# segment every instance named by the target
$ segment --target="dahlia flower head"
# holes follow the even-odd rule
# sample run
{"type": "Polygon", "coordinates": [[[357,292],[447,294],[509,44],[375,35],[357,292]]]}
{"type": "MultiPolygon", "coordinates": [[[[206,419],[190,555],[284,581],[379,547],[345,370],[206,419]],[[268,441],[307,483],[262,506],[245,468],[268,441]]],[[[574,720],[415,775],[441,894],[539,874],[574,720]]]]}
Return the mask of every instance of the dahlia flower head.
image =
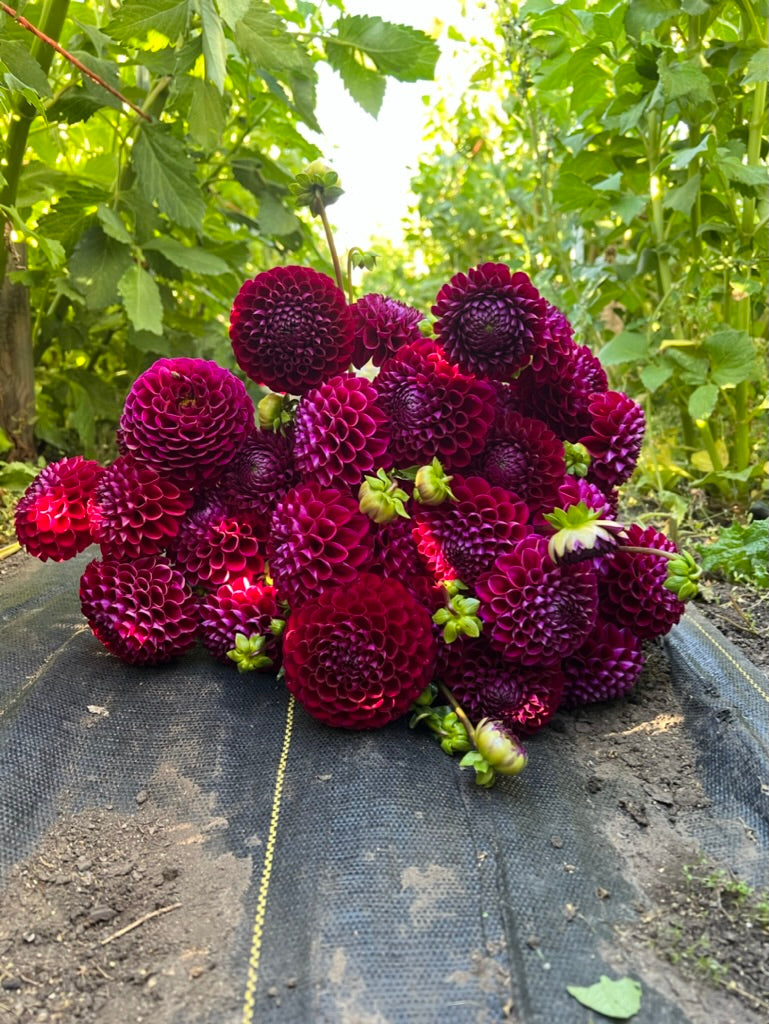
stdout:
{"type": "Polygon", "coordinates": [[[87,506],[105,469],[97,463],[78,455],[49,464],[34,479],[16,505],[14,516],[16,535],[21,546],[30,554],[41,560],[65,561],[84,550],[94,542],[87,506]]]}

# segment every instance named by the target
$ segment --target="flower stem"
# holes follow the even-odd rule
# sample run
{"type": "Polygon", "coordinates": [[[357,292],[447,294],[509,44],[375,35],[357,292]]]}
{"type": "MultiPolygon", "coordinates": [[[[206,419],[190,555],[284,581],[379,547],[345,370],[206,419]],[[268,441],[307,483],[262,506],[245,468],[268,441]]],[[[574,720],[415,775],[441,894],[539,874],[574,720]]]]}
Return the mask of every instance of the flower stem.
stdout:
{"type": "Polygon", "coordinates": [[[441,692],[445,696],[453,710],[466,729],[468,736],[473,744],[475,743],[475,729],[463,709],[458,703],[449,689],[442,682],[438,682],[438,687],[441,692]]]}
{"type": "Polygon", "coordinates": [[[679,552],[672,552],[654,548],[641,546],[621,545],[617,545],[616,550],[624,551],[629,553],[646,554],[663,557],[670,560],[678,556],[679,552]]]}
{"type": "Polygon", "coordinates": [[[327,243],[334,267],[335,276],[337,285],[343,292],[345,291],[344,282],[341,266],[324,204],[322,198],[318,195],[316,200],[318,211],[322,221],[325,233],[327,243]]]}

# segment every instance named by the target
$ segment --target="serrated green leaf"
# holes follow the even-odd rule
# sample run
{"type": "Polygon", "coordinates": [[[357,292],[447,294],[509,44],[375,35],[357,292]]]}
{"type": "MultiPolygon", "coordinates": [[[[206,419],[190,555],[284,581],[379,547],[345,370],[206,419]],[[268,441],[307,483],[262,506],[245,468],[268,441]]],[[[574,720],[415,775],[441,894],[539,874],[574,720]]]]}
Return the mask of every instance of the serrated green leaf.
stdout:
{"type": "Polygon", "coordinates": [[[260,204],[257,219],[261,230],[267,235],[280,237],[289,235],[301,229],[301,223],[294,213],[286,209],[280,201],[269,192],[265,191],[260,196],[260,204]]]}
{"type": "Polygon", "coordinates": [[[117,302],[119,297],[117,289],[118,282],[126,270],[132,263],[131,253],[128,247],[107,236],[99,225],[87,229],[81,237],[69,261],[69,271],[74,282],[85,298],[87,309],[99,309],[117,302]]]}
{"type": "Polygon", "coordinates": [[[372,69],[364,66],[356,57],[355,51],[327,39],[326,46],[326,54],[329,64],[339,75],[350,96],[369,114],[376,117],[380,111],[386,88],[386,80],[383,75],[372,69]]]}
{"type": "Polygon", "coordinates": [[[686,99],[696,103],[713,102],[713,94],[711,85],[707,75],[700,66],[692,61],[684,61],[660,68],[660,81],[666,100],[675,100],[686,99]]]}
{"type": "Polygon", "coordinates": [[[309,56],[301,44],[287,29],[283,21],[264,0],[253,0],[244,16],[239,19],[235,36],[235,42],[243,53],[256,65],[260,68],[272,71],[285,71],[289,70],[309,72],[312,66],[309,56]]]}
{"type": "Polygon", "coordinates": [[[663,207],[674,210],[686,215],[690,213],[700,191],[701,176],[698,171],[681,186],[670,190],[663,196],[663,207]]]}
{"type": "Polygon", "coordinates": [[[695,420],[707,421],[710,417],[715,409],[718,399],[719,393],[719,389],[717,385],[708,383],[700,386],[693,391],[689,397],[688,404],[688,410],[691,417],[695,420]]]}
{"type": "MultiPolygon", "coordinates": [[[[83,65],[96,74],[115,90],[122,91],[122,85],[119,72],[119,66],[113,61],[100,59],[85,51],[75,51],[74,55],[83,65]]],[[[87,75],[82,74],[82,89],[84,97],[90,100],[98,108],[106,106],[119,110],[123,110],[123,102],[87,75]]]]}
{"type": "Polygon", "coordinates": [[[625,28],[629,36],[633,38],[640,38],[643,32],[652,30],[678,13],[679,8],[675,0],[631,0],[627,7],[625,15],[625,28]]]}
{"type": "Polygon", "coordinates": [[[710,144],[712,136],[706,135],[697,146],[680,149],[675,151],[670,164],[670,170],[676,170],[687,169],[696,156],[706,150],[710,144]]]}
{"type": "Polygon", "coordinates": [[[104,232],[112,238],[121,243],[128,245],[132,244],[132,238],[119,215],[109,207],[102,203],[97,206],[97,216],[104,232]]]}
{"type": "Polygon", "coordinates": [[[725,576],[728,580],[739,583],[745,583],[762,588],[769,588],[769,520],[756,520],[746,525],[735,523],[721,531],[716,541],[709,545],[699,545],[698,550],[703,571],[711,574],[725,576]]]}
{"type": "Polygon", "coordinates": [[[176,41],[186,28],[189,16],[189,0],[124,0],[112,19],[105,28],[105,32],[113,39],[120,42],[146,37],[149,30],[161,33],[172,42],[176,41]]]}
{"type": "Polygon", "coordinates": [[[226,74],[227,45],[221,20],[217,13],[212,0],[199,0],[202,29],[202,43],[206,77],[217,89],[219,93],[223,93],[226,74]]]}
{"type": "Polygon", "coordinates": [[[392,76],[401,81],[414,81],[433,78],[436,64],[440,51],[435,41],[421,31],[411,27],[387,22],[376,16],[357,15],[341,17],[337,20],[327,41],[366,55],[382,73],[392,76]]]}
{"type": "Polygon", "coordinates": [[[640,378],[643,385],[651,394],[660,387],[672,376],[673,368],[667,364],[650,364],[643,367],[640,373],[640,378]]]}
{"type": "Polygon", "coordinates": [[[210,276],[222,275],[230,272],[230,267],[223,259],[198,247],[190,247],[171,237],[154,238],[149,242],[143,244],[143,249],[159,252],[177,267],[198,274],[210,276]]]}
{"type": "Polygon", "coordinates": [[[205,214],[205,203],[195,176],[195,166],[183,144],[171,134],[165,125],[144,126],[132,150],[132,160],[142,191],[157,202],[159,209],[182,227],[199,227],[205,214]]]}
{"type": "Polygon", "coordinates": [[[763,47],[754,53],[748,62],[746,69],[746,73],[741,83],[743,85],[753,84],[769,80],[769,56],[766,49],[763,47]]]}
{"type": "Polygon", "coordinates": [[[123,275],[118,283],[118,290],[122,298],[127,315],[136,331],[147,331],[159,335],[163,333],[162,316],[162,304],[157,284],[151,274],[138,265],[133,265],[123,275]]]}
{"type": "Polygon", "coordinates": [[[731,154],[725,155],[723,150],[719,150],[719,157],[718,166],[730,181],[756,187],[765,187],[767,183],[767,171],[765,167],[743,164],[737,156],[731,154]]]}
{"type": "Polygon", "coordinates": [[[606,344],[598,353],[598,357],[604,366],[610,366],[628,362],[635,362],[646,358],[648,354],[649,342],[645,336],[631,331],[623,331],[606,344]]]}
{"type": "Polygon", "coordinates": [[[11,40],[0,40],[0,60],[23,87],[43,96],[51,96],[51,89],[46,74],[25,46],[11,40]]]}
{"type": "Polygon", "coordinates": [[[69,380],[70,399],[66,416],[66,426],[76,431],[79,437],[81,446],[86,452],[93,448],[95,437],[95,417],[91,402],[89,390],[69,380]]]}
{"type": "Polygon", "coordinates": [[[229,27],[234,30],[239,22],[246,14],[251,4],[251,0],[218,0],[218,8],[222,18],[229,27]]]}
{"type": "Polygon", "coordinates": [[[205,151],[215,149],[220,142],[226,121],[227,113],[224,99],[214,84],[196,77],[192,82],[190,107],[188,116],[191,141],[205,151]]]}
{"type": "Polygon", "coordinates": [[[641,1004],[641,984],[630,978],[613,980],[602,974],[599,982],[587,987],[568,985],[567,990],[580,1004],[607,1016],[625,1021],[639,1012],[641,1004]]]}
{"type": "Polygon", "coordinates": [[[721,387],[730,387],[751,380],[756,372],[756,354],[753,342],[747,332],[730,329],[726,329],[712,335],[704,341],[703,348],[710,361],[710,375],[713,381],[721,387]]]}

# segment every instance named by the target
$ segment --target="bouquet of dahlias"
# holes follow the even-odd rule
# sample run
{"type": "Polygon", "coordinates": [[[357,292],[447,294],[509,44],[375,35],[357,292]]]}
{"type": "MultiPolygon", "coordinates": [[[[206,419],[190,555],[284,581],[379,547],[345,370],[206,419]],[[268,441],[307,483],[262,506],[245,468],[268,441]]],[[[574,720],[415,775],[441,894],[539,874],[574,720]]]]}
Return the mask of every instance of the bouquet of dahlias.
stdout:
{"type": "MultiPolygon", "coordinates": [[[[481,785],[491,785],[497,773],[514,774],[527,763],[519,738],[544,727],[557,709],[628,694],[643,667],[642,641],[667,633],[696,589],[697,566],[657,530],[616,521],[618,489],[632,474],[645,430],[641,406],[609,387],[605,371],[587,346],[578,345],[566,317],[541,296],[526,274],[493,262],[456,274],[437,294],[429,331],[421,312],[379,293],[347,298],[333,247],[337,280],[304,266],[277,266],[244,283],[233,302],[229,335],[240,370],[267,391],[255,407],[241,379],[212,360],[162,357],[133,382],[117,428],[119,456],[107,467],[78,455],[44,468],[16,507],[16,535],[28,552],[42,559],[66,560],[95,542],[101,554],[86,567],[79,586],[82,610],[95,636],[116,656],[136,665],[164,663],[200,642],[216,659],[245,670],[276,670],[306,712],[332,727],[374,729],[405,715],[434,731],[447,753],[460,752],[481,785]]],[[[325,219],[324,199],[334,198],[335,175],[299,176],[298,197],[325,219]]]]}

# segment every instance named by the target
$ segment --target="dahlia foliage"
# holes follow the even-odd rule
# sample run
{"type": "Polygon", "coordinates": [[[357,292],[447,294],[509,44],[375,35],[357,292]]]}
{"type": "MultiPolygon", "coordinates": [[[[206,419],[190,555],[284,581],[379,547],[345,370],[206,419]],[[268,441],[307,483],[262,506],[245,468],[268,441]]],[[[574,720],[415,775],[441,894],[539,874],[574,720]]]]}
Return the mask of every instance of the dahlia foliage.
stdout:
{"type": "Polygon", "coordinates": [[[695,589],[696,566],[656,530],[616,521],[617,490],[633,472],[643,436],[644,412],[631,398],[611,390],[600,363],[522,271],[488,262],[452,278],[436,296],[431,327],[419,311],[377,293],[351,301],[331,278],[303,266],[278,266],[245,282],[234,300],[229,334],[241,373],[263,390],[256,406],[240,377],[211,361],[162,357],[133,383],[120,420],[117,459],[106,468],[80,455],[44,468],[17,506],[16,525],[19,542],[38,559],[66,560],[95,543],[101,552],[84,570],[80,588],[82,610],[97,638],[114,655],[132,664],[161,664],[198,644],[231,669],[275,671],[308,713],[332,727],[377,728],[407,714],[436,734],[446,752],[461,752],[482,786],[521,770],[527,759],[518,739],[544,727],[558,709],[624,696],[634,687],[644,663],[643,642],[669,631],[695,589]]]}

